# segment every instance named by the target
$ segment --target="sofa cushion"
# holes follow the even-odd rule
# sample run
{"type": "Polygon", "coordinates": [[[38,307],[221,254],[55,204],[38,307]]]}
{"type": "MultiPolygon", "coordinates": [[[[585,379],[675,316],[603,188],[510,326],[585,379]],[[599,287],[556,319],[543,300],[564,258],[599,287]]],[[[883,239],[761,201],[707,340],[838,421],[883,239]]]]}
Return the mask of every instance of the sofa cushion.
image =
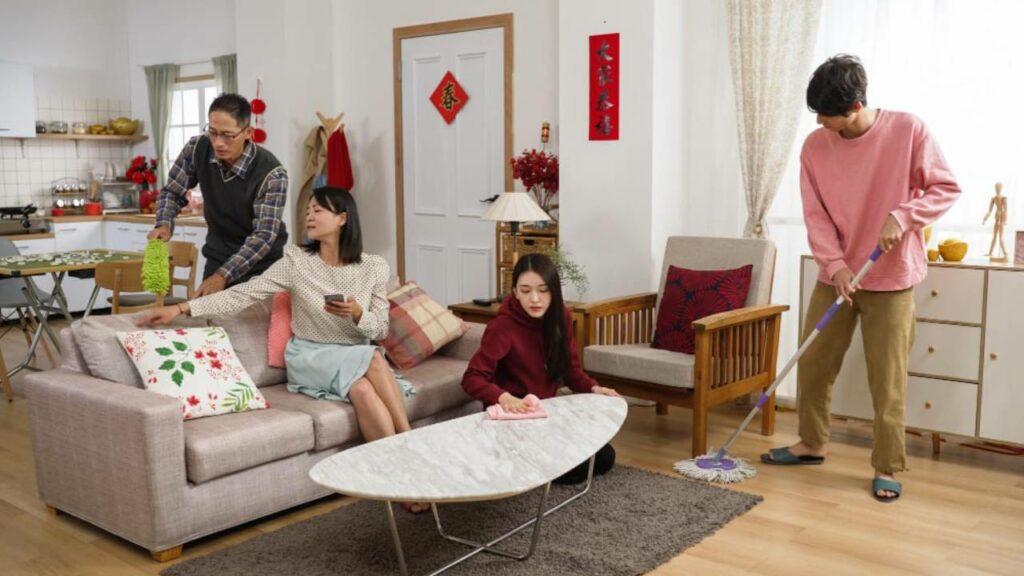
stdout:
{"type": "Polygon", "coordinates": [[[274,368],[269,365],[267,335],[271,314],[272,298],[268,298],[235,315],[210,317],[210,325],[223,327],[234,345],[238,358],[255,383],[259,387],[284,383],[287,379],[286,371],[281,368],[274,368]]]}
{"type": "Polygon", "coordinates": [[[198,484],[223,476],[311,450],[314,445],[313,422],[308,414],[277,409],[269,409],[187,421],[184,425],[185,449],[187,477],[190,482],[198,484]]]}
{"type": "Polygon", "coordinates": [[[388,294],[389,304],[389,330],[383,345],[387,352],[388,359],[397,367],[403,369],[411,368],[428,358],[445,345],[459,338],[468,330],[464,322],[434,300],[414,282],[409,282],[398,290],[388,294]]]}
{"type": "MultiPolygon", "coordinates": [[[[90,374],[101,379],[143,388],[143,382],[131,359],[121,346],[116,336],[116,332],[139,330],[138,323],[153,312],[144,310],[136,313],[101,316],[92,316],[73,322],[71,328],[74,338],[90,374]]],[[[198,327],[208,325],[204,319],[179,318],[168,327],[198,327]]]]}
{"type": "Polygon", "coordinates": [[[267,408],[266,402],[239,361],[223,328],[215,327],[146,330],[116,333],[118,338],[143,378],[146,390],[178,399],[181,403],[183,418],[190,419],[267,408]]]}
{"type": "Polygon", "coordinates": [[[693,378],[694,356],[687,354],[652,348],[647,344],[631,344],[629,345],[599,345],[587,346],[584,350],[584,364],[589,372],[654,383],[675,387],[693,388],[693,378]]]}
{"type": "Polygon", "coordinates": [[[695,353],[695,333],[692,322],[707,316],[743,307],[749,289],[753,266],[747,265],[739,268],[727,270],[692,270],[669,266],[657,313],[656,327],[651,347],[689,354],[695,353]]]}
{"type": "MultiPolygon", "coordinates": [[[[461,389],[461,379],[468,363],[464,360],[435,356],[415,367],[400,373],[418,390],[415,396],[405,399],[408,417],[411,422],[463,405],[473,400],[461,389]]],[[[352,405],[343,401],[319,400],[300,393],[289,393],[285,386],[271,386],[261,390],[269,403],[276,409],[306,413],[312,417],[315,436],[315,450],[319,451],[362,438],[352,405]]]]}

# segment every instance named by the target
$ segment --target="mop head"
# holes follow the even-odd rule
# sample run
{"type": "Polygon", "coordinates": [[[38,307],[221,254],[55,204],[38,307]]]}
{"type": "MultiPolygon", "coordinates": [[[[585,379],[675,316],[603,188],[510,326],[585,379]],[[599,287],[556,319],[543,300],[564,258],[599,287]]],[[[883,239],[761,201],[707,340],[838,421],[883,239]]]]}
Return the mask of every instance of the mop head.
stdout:
{"type": "Polygon", "coordinates": [[[167,293],[170,286],[169,269],[169,255],[166,243],[161,240],[154,238],[149,241],[145,249],[142,270],[142,283],[145,290],[155,295],[162,295],[167,293]]]}
{"type": "Polygon", "coordinates": [[[710,482],[729,483],[739,482],[756,476],[756,469],[744,459],[728,457],[724,455],[718,456],[716,452],[710,452],[695,459],[681,460],[675,464],[674,468],[683,475],[693,479],[710,482]]]}

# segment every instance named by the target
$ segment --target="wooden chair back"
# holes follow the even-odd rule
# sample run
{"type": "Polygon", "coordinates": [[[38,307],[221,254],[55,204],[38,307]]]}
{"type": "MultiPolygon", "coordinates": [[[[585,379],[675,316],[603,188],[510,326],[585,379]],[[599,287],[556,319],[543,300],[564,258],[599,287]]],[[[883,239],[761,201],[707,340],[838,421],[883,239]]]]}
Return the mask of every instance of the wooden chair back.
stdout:
{"type": "Polygon", "coordinates": [[[142,282],[142,262],[105,262],[97,265],[95,275],[95,281],[98,286],[112,291],[111,301],[113,314],[135,311],[163,305],[164,295],[157,295],[153,302],[140,306],[131,307],[121,306],[120,301],[122,294],[145,292],[142,282]]]}

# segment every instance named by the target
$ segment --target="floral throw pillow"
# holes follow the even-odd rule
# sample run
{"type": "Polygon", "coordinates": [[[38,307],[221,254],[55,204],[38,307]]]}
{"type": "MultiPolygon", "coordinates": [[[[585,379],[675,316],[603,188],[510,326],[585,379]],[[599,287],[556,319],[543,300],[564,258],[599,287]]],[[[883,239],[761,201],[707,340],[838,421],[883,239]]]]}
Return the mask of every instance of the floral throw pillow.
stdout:
{"type": "Polygon", "coordinates": [[[710,315],[744,307],[752,278],[752,264],[730,270],[690,270],[670,265],[657,315],[655,331],[651,347],[689,354],[695,354],[695,332],[692,326],[694,321],[710,315]]]}
{"type": "Polygon", "coordinates": [[[207,416],[269,408],[268,404],[239,361],[223,328],[217,327],[117,332],[116,337],[135,365],[147,390],[181,400],[183,418],[187,420],[207,416]]]}

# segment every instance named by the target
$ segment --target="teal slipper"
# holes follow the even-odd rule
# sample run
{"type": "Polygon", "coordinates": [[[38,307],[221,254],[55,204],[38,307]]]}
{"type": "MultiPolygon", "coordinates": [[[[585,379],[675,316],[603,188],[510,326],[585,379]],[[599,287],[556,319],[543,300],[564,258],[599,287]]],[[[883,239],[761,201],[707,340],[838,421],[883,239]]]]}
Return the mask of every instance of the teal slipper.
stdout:
{"type": "Polygon", "coordinates": [[[792,453],[789,447],[783,447],[770,449],[768,454],[762,454],[760,457],[762,462],[773,465],[821,465],[824,461],[824,456],[804,455],[798,456],[792,453]]]}
{"type": "Polygon", "coordinates": [[[874,478],[872,482],[872,496],[880,502],[889,503],[900,498],[902,486],[900,482],[883,478],[874,478]],[[894,496],[880,496],[877,492],[881,490],[894,492],[894,496]]]}

